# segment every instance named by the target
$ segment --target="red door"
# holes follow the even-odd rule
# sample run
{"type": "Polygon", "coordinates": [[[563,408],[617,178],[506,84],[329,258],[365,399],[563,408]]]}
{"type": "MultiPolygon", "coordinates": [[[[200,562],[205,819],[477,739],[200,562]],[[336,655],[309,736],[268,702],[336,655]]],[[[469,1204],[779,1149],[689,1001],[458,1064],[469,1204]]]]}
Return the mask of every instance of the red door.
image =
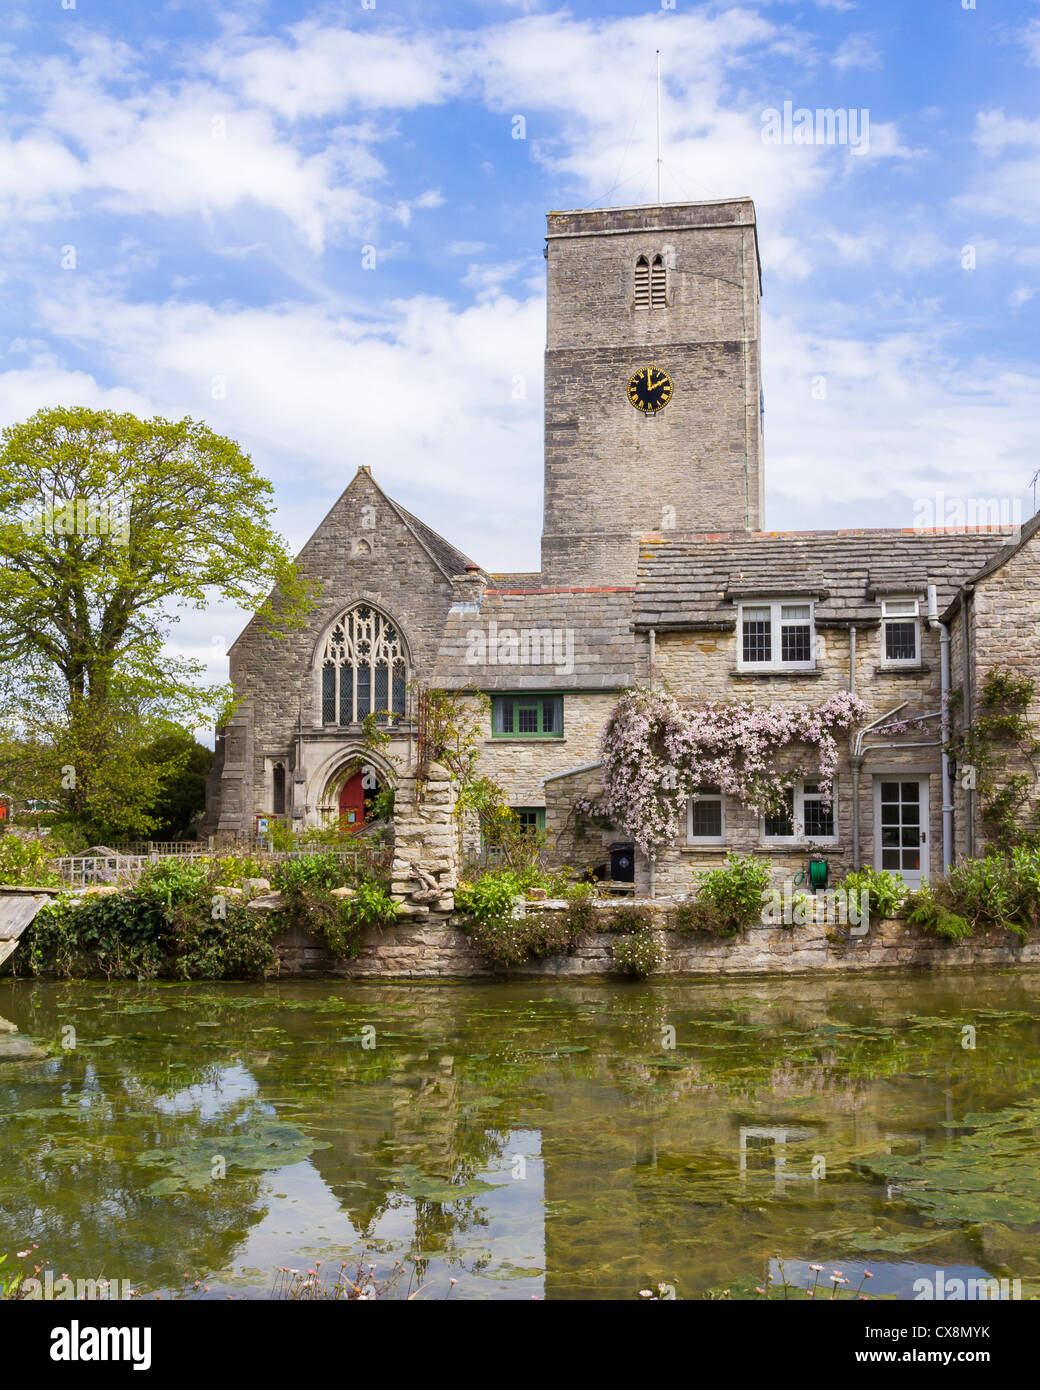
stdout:
{"type": "Polygon", "coordinates": [[[342,828],[348,831],[359,829],[364,823],[365,808],[364,804],[365,792],[363,782],[363,774],[360,770],[350,778],[341,789],[339,801],[340,824],[342,828]]]}

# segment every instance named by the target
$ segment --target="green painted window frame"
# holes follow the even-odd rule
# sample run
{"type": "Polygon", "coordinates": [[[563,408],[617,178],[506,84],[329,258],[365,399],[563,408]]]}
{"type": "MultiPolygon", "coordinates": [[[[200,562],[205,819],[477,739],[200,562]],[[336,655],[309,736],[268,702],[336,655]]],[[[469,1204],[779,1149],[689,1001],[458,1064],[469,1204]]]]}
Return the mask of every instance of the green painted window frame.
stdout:
{"type": "Polygon", "coordinates": [[[539,692],[492,695],[492,738],[546,740],[562,739],[564,735],[563,718],[563,696],[559,694],[547,694],[539,692]],[[521,710],[535,713],[536,729],[520,730],[521,710]]]}
{"type": "Polygon", "coordinates": [[[512,807],[513,812],[520,818],[525,829],[533,829],[538,833],[544,833],[546,812],[545,807],[512,807]],[[525,823],[525,819],[534,816],[534,823],[525,823]]]}

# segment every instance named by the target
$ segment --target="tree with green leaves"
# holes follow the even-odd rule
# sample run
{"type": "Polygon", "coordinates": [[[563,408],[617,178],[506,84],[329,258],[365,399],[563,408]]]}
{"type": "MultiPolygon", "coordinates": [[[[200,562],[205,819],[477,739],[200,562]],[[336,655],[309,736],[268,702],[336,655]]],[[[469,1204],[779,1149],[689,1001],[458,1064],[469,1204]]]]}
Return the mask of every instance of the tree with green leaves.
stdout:
{"type": "Polygon", "coordinates": [[[164,761],[144,758],[147,745],[173,728],[195,728],[227,712],[228,688],[203,685],[203,663],[171,654],[167,644],[179,610],[229,602],[259,614],[266,631],[281,636],[300,624],[313,599],[272,525],[272,489],[235,442],[188,418],[177,421],[58,406],[4,430],[0,438],[0,780],[31,781],[35,795],[58,799],[74,818],[130,833],[148,833],[155,821],[147,809],[188,759],[184,747],[164,761]]]}

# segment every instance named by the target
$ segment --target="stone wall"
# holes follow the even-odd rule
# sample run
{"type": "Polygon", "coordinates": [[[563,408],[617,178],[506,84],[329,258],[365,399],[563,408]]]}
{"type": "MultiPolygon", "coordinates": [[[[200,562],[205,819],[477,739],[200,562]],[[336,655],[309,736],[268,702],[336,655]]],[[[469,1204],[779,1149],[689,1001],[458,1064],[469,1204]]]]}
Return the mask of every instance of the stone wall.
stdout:
{"type": "MultiPolygon", "coordinates": [[[[686,699],[695,690],[699,698],[814,705],[849,687],[851,642],[848,629],[828,628],[816,633],[816,670],[807,674],[790,673],[766,677],[736,672],[736,632],[665,632],[656,638],[655,683],[686,699]]],[[[859,864],[874,865],[874,781],[882,775],[928,778],[930,809],[927,846],[932,874],[941,869],[941,781],[938,719],[924,732],[886,740],[868,737],[859,782],[859,864]],[[900,747],[930,741],[927,747],[900,747]]],[[[716,846],[681,842],[661,853],[655,872],[653,889],[657,895],[686,894],[694,888],[693,872],[721,866],[728,852],[766,856],[772,861],[774,882],[781,883],[808,869],[809,843],[766,843],[758,816],[727,797],[724,816],[724,842],[716,846]]],[[[868,705],[867,723],[906,701],[915,714],[938,710],[940,703],[939,644],[937,631],[922,630],[922,663],[912,671],[894,672],[881,668],[880,625],[874,624],[859,629],[855,665],[856,688],[868,705]]],[[[582,840],[575,837],[574,799],[599,793],[602,773],[598,768],[548,782],[544,787],[548,841],[558,862],[581,867],[604,860],[609,845],[630,838],[616,829],[588,826],[582,840]]],[[[831,867],[831,882],[854,867],[853,773],[850,742],[839,740],[839,764],[834,788],[836,843],[818,846],[831,867]]],[[[610,712],[590,703],[582,748],[589,756],[567,760],[572,768],[598,758],[598,726],[610,712]]],[[[638,892],[649,892],[650,878],[648,861],[636,855],[636,886],[638,892]]],[[[812,750],[792,749],[786,765],[811,764],[812,750]]]]}
{"type": "MultiPolygon", "coordinates": [[[[224,733],[223,761],[219,786],[211,786],[204,830],[242,838],[252,833],[254,814],[272,812],[271,761],[283,760],[290,771],[288,798],[301,797],[309,824],[317,821],[316,809],[332,770],[362,750],[357,731],[322,726],[319,644],[337,617],[355,602],[370,602],[396,623],[408,647],[410,679],[428,684],[452,596],[452,584],[364,468],[360,470],[301,551],[296,561],[302,578],[320,587],[317,601],[302,627],[281,638],[267,635],[259,618],[253,617],[230,649],[230,677],[241,703],[224,733]],[[301,742],[304,746],[304,780],[297,789],[294,778],[301,742]]],[[[408,726],[392,751],[395,757],[408,757],[408,726]]]]}
{"type": "Polygon", "coordinates": [[[455,817],[456,791],[447,769],[437,763],[431,763],[422,782],[413,774],[402,775],[397,782],[394,807],[394,856],[391,872],[391,895],[398,904],[398,919],[403,921],[442,923],[454,909],[454,893],[458,883],[458,829],[455,817]]]}
{"type": "MultiPolygon", "coordinates": [[[[1040,687],[1040,543],[1034,533],[997,569],[976,582],[969,609],[968,630],[973,666],[970,691],[974,717],[979,714],[979,698],[988,677],[994,670],[1010,670],[1016,677],[1028,677],[1040,687]]],[[[1035,780],[1031,806],[1037,805],[1036,771],[1032,763],[1015,754],[1007,763],[1007,770],[1028,774],[1035,780]]],[[[979,799],[976,795],[973,799],[975,840],[983,853],[985,846],[985,828],[979,817],[979,799]]],[[[1026,715],[1035,730],[1040,729],[1040,696],[1039,692],[1026,715]]],[[[964,801],[964,791],[958,787],[957,800],[964,801]]],[[[960,683],[955,669],[953,680],[955,686],[960,683]]]]}
{"type": "Polygon", "coordinates": [[[631,583],[635,578],[638,534],[645,531],[755,528],[762,523],[762,454],[760,420],[759,275],[754,206],[749,200],[549,214],[547,234],[548,327],[545,366],[545,519],[541,567],[550,582],[631,583]],[[655,417],[646,417],[629,404],[626,387],[633,373],[651,363],[668,371],[675,389],[670,404],[655,417]],[[635,306],[635,258],[663,256],[667,279],[667,304],[656,308],[635,306]]]}
{"type": "MultiPolygon", "coordinates": [[[[866,936],[843,938],[840,929],[819,924],[787,927],[757,926],[731,941],[700,933],[683,935],[667,927],[675,903],[640,902],[661,926],[655,933],[664,951],[664,959],[655,976],[806,974],[916,967],[936,969],[1040,964],[1040,940],[1021,945],[1005,933],[954,946],[927,936],[902,921],[871,922],[866,936]]],[[[526,963],[506,972],[495,970],[474,950],[458,916],[441,922],[404,923],[382,931],[366,931],[358,959],[333,962],[319,940],[301,932],[279,938],[277,944],[283,974],[354,978],[465,978],[498,975],[556,977],[616,975],[609,948],[617,933],[591,933],[581,938],[574,954],[526,963]]],[[[560,912],[562,904],[528,903],[526,912],[560,912]]],[[[606,916],[617,903],[606,902],[598,905],[606,916]]]]}

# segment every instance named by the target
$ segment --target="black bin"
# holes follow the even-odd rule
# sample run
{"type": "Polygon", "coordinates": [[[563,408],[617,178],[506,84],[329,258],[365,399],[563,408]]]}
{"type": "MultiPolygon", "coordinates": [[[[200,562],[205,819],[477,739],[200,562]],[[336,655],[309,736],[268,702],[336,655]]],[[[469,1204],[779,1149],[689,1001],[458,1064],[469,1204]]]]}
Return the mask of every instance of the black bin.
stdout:
{"type": "Polygon", "coordinates": [[[611,877],[612,881],[628,883],[634,882],[634,844],[619,844],[611,846],[610,855],[611,877]]]}

